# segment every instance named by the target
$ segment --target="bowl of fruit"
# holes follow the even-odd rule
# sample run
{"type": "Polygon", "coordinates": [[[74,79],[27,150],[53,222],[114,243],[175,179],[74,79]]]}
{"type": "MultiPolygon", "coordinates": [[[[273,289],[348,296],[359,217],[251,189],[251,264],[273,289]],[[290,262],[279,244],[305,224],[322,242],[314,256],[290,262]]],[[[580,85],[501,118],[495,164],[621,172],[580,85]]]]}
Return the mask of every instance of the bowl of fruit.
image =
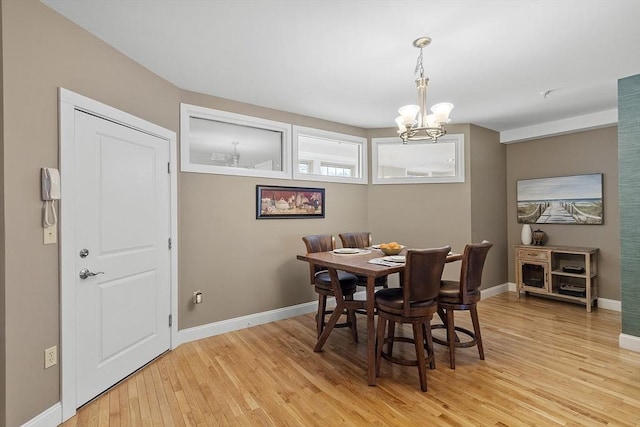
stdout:
{"type": "Polygon", "coordinates": [[[403,245],[401,245],[396,242],[392,242],[388,243],[384,243],[379,245],[380,249],[384,254],[389,256],[392,255],[397,255],[406,247],[403,245]]]}

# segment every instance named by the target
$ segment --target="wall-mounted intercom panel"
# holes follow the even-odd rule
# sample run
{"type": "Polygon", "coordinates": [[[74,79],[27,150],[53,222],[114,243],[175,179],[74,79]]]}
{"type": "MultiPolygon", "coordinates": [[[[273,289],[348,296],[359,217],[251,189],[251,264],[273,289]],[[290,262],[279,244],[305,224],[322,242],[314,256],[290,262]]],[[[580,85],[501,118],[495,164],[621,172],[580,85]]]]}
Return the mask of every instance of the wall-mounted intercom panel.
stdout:
{"type": "Polygon", "coordinates": [[[54,200],[59,200],[61,196],[60,183],[60,175],[58,169],[52,168],[41,168],[41,197],[44,202],[42,219],[44,232],[44,244],[52,244],[57,242],[57,226],[56,228],[57,218],[55,204],[54,200]]]}
{"type": "Polygon", "coordinates": [[[42,201],[59,200],[60,198],[60,175],[58,169],[52,168],[42,168],[42,201]]]}

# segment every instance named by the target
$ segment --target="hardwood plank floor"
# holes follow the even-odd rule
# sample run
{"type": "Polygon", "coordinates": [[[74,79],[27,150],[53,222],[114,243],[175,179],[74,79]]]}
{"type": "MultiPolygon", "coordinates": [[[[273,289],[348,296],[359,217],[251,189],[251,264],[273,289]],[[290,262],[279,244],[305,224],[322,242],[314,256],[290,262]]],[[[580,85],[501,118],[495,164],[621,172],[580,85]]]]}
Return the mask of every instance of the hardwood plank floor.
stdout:
{"type": "MultiPolygon", "coordinates": [[[[315,325],[311,314],[233,332],[182,345],[162,356],[96,399],[79,409],[76,416],[64,423],[63,427],[86,426],[417,426],[433,425],[452,426],[480,425],[517,426],[595,426],[599,425],[640,426],[640,354],[619,348],[620,313],[601,309],[588,314],[582,306],[530,296],[517,300],[515,293],[507,293],[481,301],[478,306],[486,360],[479,360],[476,347],[456,350],[456,370],[449,369],[447,348],[436,344],[436,369],[427,371],[428,393],[420,392],[417,368],[393,365],[383,360],[376,387],[368,387],[366,379],[366,321],[359,316],[359,344],[352,343],[348,329],[335,329],[321,353],[314,353],[315,325]]],[[[456,324],[471,327],[468,313],[456,314],[456,324]]],[[[413,346],[396,345],[393,353],[413,355],[413,346]]],[[[411,337],[410,329],[402,332],[411,337]]]]}

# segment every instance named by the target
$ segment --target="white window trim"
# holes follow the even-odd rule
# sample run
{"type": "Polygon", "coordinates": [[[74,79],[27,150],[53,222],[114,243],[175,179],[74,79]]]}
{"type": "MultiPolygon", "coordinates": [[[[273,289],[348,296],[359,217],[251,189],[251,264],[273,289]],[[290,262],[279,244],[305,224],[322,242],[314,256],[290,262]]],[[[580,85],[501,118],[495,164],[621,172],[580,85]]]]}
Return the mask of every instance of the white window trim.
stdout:
{"type": "Polygon", "coordinates": [[[234,113],[181,103],[180,108],[180,139],[181,171],[214,174],[284,179],[291,179],[291,124],[279,122],[234,113]],[[282,171],[272,171],[260,169],[235,168],[226,166],[194,164],[190,162],[189,142],[188,138],[189,132],[189,117],[212,120],[257,128],[282,132],[283,137],[282,146],[282,171]]]}
{"type": "MultiPolygon", "coordinates": [[[[378,177],[378,146],[382,144],[403,144],[399,137],[372,138],[372,184],[408,184],[443,183],[456,183],[465,182],[465,157],[464,134],[448,134],[443,137],[439,138],[439,142],[455,142],[456,170],[455,176],[447,177],[413,177],[391,178],[382,178],[378,177]]],[[[432,142],[423,142],[429,144],[432,142]]]]}
{"type": "Polygon", "coordinates": [[[367,184],[368,180],[367,167],[368,163],[367,142],[367,138],[311,128],[293,125],[292,129],[293,135],[293,178],[297,180],[331,182],[357,184],[367,184]],[[329,140],[349,142],[359,144],[361,148],[359,161],[360,177],[346,177],[330,176],[314,174],[303,174],[298,171],[299,157],[299,148],[298,139],[300,134],[320,138],[324,138],[329,140]]]}

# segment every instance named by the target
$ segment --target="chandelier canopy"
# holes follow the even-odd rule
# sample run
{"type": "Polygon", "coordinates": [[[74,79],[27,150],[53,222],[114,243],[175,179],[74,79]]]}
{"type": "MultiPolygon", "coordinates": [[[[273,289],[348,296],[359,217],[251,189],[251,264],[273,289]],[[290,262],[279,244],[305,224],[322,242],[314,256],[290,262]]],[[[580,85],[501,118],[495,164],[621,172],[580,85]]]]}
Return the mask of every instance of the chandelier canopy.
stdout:
{"type": "Polygon", "coordinates": [[[419,105],[406,105],[398,109],[400,116],[395,119],[398,129],[398,133],[404,144],[410,141],[421,141],[431,139],[434,143],[440,137],[446,134],[446,124],[450,122],[449,115],[454,106],[452,103],[440,103],[431,107],[431,114],[427,114],[426,96],[429,78],[424,77],[423,58],[423,48],[427,46],[431,43],[431,37],[422,37],[414,40],[413,45],[421,50],[416,63],[415,74],[419,76],[415,80],[417,87],[419,105]]]}

